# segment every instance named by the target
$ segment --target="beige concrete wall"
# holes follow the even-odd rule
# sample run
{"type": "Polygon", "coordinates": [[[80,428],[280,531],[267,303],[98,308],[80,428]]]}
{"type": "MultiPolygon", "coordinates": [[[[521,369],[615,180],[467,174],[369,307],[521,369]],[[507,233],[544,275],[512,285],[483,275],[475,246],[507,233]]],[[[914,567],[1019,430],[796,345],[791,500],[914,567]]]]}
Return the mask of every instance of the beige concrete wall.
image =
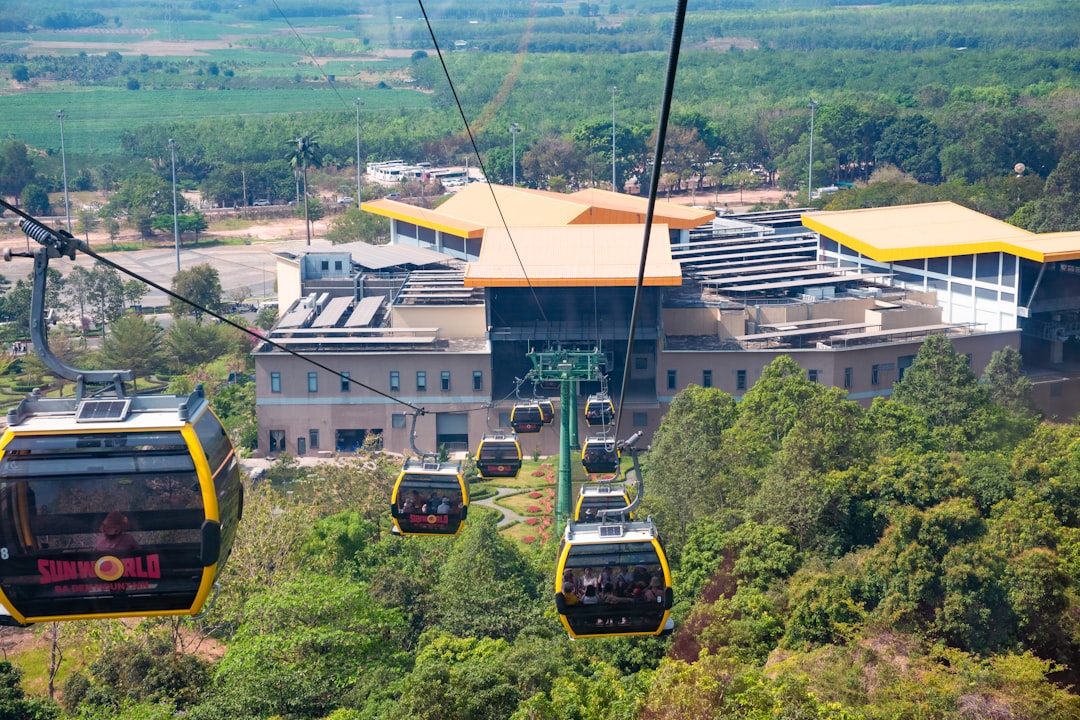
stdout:
{"type": "Polygon", "coordinates": [[[664,330],[665,334],[672,336],[707,335],[711,336],[716,334],[718,330],[719,311],[715,308],[663,308],[662,313],[664,330]]]}
{"type": "Polygon", "coordinates": [[[297,261],[279,257],[276,264],[277,290],[280,312],[284,313],[292,303],[301,297],[302,285],[299,263],[297,261]]]}
{"type": "Polygon", "coordinates": [[[444,339],[459,338],[481,338],[486,336],[486,313],[484,304],[473,306],[395,306],[391,307],[390,326],[398,329],[439,327],[439,337],[444,339]]]}
{"type": "MultiPolygon", "coordinates": [[[[386,451],[400,452],[408,447],[411,418],[404,417],[404,427],[393,428],[394,415],[413,413],[412,408],[353,384],[345,392],[340,378],[300,359],[279,352],[255,355],[259,456],[268,454],[270,430],[285,430],[288,452],[296,454],[298,437],[307,438],[311,428],[319,431],[321,451],[333,451],[336,429],[382,429],[386,451]],[[272,394],[270,382],[272,372],[281,372],[282,392],[272,394]],[[308,372],[317,372],[318,392],[308,393],[308,372]]],[[[478,443],[486,427],[485,414],[475,410],[490,402],[491,360],[488,353],[356,353],[350,354],[320,353],[319,361],[329,367],[350,373],[351,378],[392,397],[428,411],[418,422],[416,443],[421,450],[435,450],[435,414],[439,412],[468,412],[470,444],[478,443]],[[483,372],[482,390],[473,390],[473,370],[483,372]],[[417,390],[417,370],[426,372],[426,391],[417,390]],[[399,391],[390,390],[390,371],[399,372],[399,391]],[[450,390],[441,390],[441,371],[450,371],[450,390]]]]}
{"type": "Polygon", "coordinates": [[[872,325],[879,325],[882,330],[888,330],[937,324],[941,323],[942,308],[936,306],[916,305],[904,305],[897,308],[870,308],[865,311],[865,322],[872,325]]]}

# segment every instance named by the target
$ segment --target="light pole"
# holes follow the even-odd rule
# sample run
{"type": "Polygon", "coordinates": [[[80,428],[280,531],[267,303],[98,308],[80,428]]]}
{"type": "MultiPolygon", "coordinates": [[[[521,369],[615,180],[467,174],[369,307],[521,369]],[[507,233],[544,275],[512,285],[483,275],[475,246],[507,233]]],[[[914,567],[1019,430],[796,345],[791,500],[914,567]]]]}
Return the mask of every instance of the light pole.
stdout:
{"type": "Polygon", "coordinates": [[[520,131],[520,126],[516,123],[512,123],[509,129],[512,136],[512,185],[516,188],[516,136],[520,131]]]}
{"type": "Polygon", "coordinates": [[[168,144],[170,151],[172,171],[173,218],[174,220],[174,240],[176,259],[176,272],[180,273],[180,247],[178,225],[178,208],[176,186],[175,147],[175,140],[169,137],[168,144]]]}
{"type": "Polygon", "coordinates": [[[66,151],[64,138],[63,123],[66,114],[62,108],[57,111],[57,117],[60,123],[60,132],[63,176],[64,190],[65,210],[67,233],[71,234],[71,222],[67,175],[66,166],[66,151]]]}
{"type": "Polygon", "coordinates": [[[615,130],[615,103],[617,87],[613,85],[611,89],[612,97],[612,191],[617,193],[616,174],[616,153],[615,130]]]}
{"type": "Polygon", "coordinates": [[[357,185],[356,204],[358,208],[362,200],[362,189],[360,143],[360,108],[363,104],[359,98],[355,98],[356,116],[356,162],[357,168],[356,175],[357,185]]]}
{"type": "Polygon", "coordinates": [[[810,135],[809,160],[808,175],[808,205],[812,199],[812,172],[813,150],[814,122],[815,112],[818,105],[816,101],[811,100],[810,105],[811,112],[810,135]]]}

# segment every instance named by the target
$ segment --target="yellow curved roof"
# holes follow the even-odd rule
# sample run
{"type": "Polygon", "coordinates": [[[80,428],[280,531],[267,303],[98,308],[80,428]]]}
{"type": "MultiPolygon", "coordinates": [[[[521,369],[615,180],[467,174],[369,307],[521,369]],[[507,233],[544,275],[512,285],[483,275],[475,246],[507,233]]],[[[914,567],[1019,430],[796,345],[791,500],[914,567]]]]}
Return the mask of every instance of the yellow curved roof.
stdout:
{"type": "MultiPolygon", "coordinates": [[[[648,199],[604,190],[585,190],[569,194],[482,183],[470,183],[436,209],[427,209],[398,201],[382,199],[363,203],[362,209],[371,213],[469,238],[482,237],[484,228],[505,227],[548,227],[552,226],[644,224],[648,199]]],[[[654,208],[653,224],[665,224],[674,229],[691,229],[711,220],[716,215],[713,211],[658,201],[654,208]]]]}
{"type": "Polygon", "coordinates": [[[1004,252],[1039,262],[1049,262],[1080,258],[1080,232],[1035,234],[951,202],[802,214],[802,221],[805,226],[876,261],[885,262],[992,252],[1004,252]]]}
{"type": "MultiPolygon", "coordinates": [[[[541,227],[515,228],[509,233],[503,228],[489,228],[485,234],[479,260],[467,265],[464,282],[467,287],[577,287],[636,286],[645,226],[620,225],[576,226],[567,227],[541,227]]],[[[643,284],[650,286],[679,286],[682,281],[680,264],[672,259],[667,225],[654,225],[651,232],[643,284]]]]}

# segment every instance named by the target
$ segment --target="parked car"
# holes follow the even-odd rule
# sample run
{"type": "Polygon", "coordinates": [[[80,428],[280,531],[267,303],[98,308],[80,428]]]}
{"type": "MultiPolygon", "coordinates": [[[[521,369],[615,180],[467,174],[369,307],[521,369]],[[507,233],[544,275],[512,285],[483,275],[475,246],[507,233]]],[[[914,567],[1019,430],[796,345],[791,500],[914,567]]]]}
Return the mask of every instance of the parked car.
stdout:
{"type": "Polygon", "coordinates": [[[395,193],[390,193],[386,195],[386,199],[398,199],[402,196],[401,195],[400,193],[393,192],[395,193]]]}
{"type": "Polygon", "coordinates": [[[257,199],[251,204],[254,206],[268,206],[271,204],[269,199],[257,199]]]}
{"type": "Polygon", "coordinates": [[[337,203],[340,205],[349,205],[353,204],[354,200],[351,196],[345,196],[338,199],[337,203]]]}

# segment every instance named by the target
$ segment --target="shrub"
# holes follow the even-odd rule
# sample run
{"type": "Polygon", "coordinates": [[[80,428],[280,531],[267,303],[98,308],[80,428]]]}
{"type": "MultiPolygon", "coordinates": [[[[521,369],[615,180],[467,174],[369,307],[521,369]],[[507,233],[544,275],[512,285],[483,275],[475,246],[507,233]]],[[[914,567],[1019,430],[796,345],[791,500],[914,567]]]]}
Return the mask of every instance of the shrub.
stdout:
{"type": "Polygon", "coordinates": [[[533,491],[528,494],[530,498],[540,498],[542,495],[542,493],[538,491],[533,491]]]}
{"type": "Polygon", "coordinates": [[[535,517],[530,517],[525,520],[526,524],[531,525],[529,526],[537,525],[540,521],[540,519],[535,517]]]}
{"type": "Polygon", "coordinates": [[[531,505],[526,508],[526,512],[533,513],[537,513],[541,512],[541,507],[540,507],[536,505],[531,505]]]}
{"type": "Polygon", "coordinates": [[[536,537],[531,535],[529,536],[525,536],[521,541],[527,544],[530,544],[536,541],[536,537]]]}

